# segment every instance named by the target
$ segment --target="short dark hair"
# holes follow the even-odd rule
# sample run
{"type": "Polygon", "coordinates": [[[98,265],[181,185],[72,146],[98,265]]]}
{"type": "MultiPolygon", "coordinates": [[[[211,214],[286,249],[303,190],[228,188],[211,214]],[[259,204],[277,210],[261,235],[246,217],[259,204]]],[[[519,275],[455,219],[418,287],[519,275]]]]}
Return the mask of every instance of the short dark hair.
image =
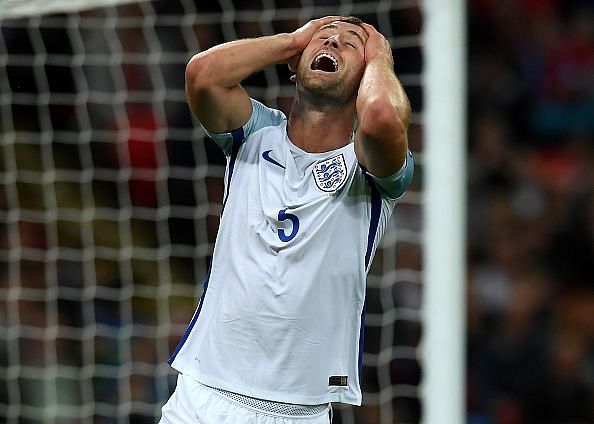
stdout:
{"type": "Polygon", "coordinates": [[[359,18],[355,16],[346,16],[340,19],[340,20],[344,22],[350,23],[356,25],[360,25],[365,22],[359,18]]]}

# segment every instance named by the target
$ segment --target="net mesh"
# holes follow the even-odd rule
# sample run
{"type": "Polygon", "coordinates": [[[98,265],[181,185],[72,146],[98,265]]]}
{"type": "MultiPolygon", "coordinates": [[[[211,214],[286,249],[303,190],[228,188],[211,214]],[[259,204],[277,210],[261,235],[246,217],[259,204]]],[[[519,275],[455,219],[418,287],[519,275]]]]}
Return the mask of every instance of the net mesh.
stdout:
{"type": "MultiPolygon", "coordinates": [[[[50,14],[5,13],[0,25],[0,423],[153,423],[174,387],[176,375],[166,362],[193,313],[215,240],[223,190],[224,156],[191,117],[184,94],[184,69],[192,54],[225,41],[292,30],[309,19],[329,14],[355,15],[376,26],[391,41],[400,77],[411,99],[414,115],[409,134],[418,169],[413,185],[400,203],[369,273],[362,408],[337,407],[334,423],[418,423],[422,403],[418,391],[421,369],[419,361],[421,272],[420,215],[420,177],[422,173],[420,57],[419,37],[422,15],[418,1],[317,1],[311,0],[213,1],[169,0],[104,6],[72,12],[58,8],[50,14]]],[[[244,84],[253,97],[288,112],[294,90],[287,67],[277,65],[251,77],[244,84]]]]}

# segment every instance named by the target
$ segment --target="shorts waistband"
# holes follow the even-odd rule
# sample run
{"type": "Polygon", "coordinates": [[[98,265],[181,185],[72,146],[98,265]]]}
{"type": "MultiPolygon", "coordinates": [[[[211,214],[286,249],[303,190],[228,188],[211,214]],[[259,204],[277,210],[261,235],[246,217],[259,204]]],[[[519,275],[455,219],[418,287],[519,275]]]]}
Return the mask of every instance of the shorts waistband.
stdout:
{"type": "Polygon", "coordinates": [[[218,388],[210,387],[212,389],[230,399],[252,408],[266,412],[291,416],[311,416],[318,415],[328,410],[329,404],[306,405],[296,404],[291,404],[260,399],[239,394],[218,388]]]}

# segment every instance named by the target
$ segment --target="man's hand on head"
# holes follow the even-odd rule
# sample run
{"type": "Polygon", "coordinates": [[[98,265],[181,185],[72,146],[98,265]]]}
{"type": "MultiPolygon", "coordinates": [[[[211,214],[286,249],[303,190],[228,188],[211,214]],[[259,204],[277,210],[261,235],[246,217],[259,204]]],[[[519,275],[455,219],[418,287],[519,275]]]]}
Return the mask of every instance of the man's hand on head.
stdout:
{"type": "Polygon", "coordinates": [[[293,38],[296,49],[299,53],[287,60],[288,67],[292,72],[296,72],[299,61],[302,53],[309,43],[316,32],[323,26],[335,21],[343,19],[341,16],[329,16],[312,20],[307,23],[293,32],[291,34],[293,38]]]}
{"type": "Polygon", "coordinates": [[[390,62],[393,67],[394,61],[389,41],[378,31],[370,24],[362,23],[361,25],[368,34],[368,38],[365,45],[365,62],[368,64],[372,59],[383,56],[390,62]]]}

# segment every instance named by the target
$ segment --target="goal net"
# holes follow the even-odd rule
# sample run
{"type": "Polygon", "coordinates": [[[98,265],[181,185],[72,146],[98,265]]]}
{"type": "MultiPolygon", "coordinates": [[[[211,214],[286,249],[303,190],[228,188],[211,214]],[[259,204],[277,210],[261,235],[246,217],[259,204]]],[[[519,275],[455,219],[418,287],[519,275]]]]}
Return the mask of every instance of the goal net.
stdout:
{"type": "MultiPolygon", "coordinates": [[[[184,68],[191,55],[224,41],[290,31],[313,18],[330,14],[356,15],[385,33],[393,48],[397,72],[411,100],[414,112],[409,135],[417,166],[413,184],[398,206],[368,277],[363,385],[364,407],[337,407],[334,423],[419,423],[422,408],[420,344],[421,336],[421,178],[423,174],[421,44],[423,17],[419,0],[281,0],[54,1],[0,0],[0,423],[154,423],[160,415],[160,409],[174,388],[175,374],[166,361],[191,319],[212,252],[222,200],[225,157],[191,117],[184,93],[184,68]]],[[[287,67],[276,66],[250,77],[244,84],[252,96],[287,113],[294,90],[287,67]]]]}

